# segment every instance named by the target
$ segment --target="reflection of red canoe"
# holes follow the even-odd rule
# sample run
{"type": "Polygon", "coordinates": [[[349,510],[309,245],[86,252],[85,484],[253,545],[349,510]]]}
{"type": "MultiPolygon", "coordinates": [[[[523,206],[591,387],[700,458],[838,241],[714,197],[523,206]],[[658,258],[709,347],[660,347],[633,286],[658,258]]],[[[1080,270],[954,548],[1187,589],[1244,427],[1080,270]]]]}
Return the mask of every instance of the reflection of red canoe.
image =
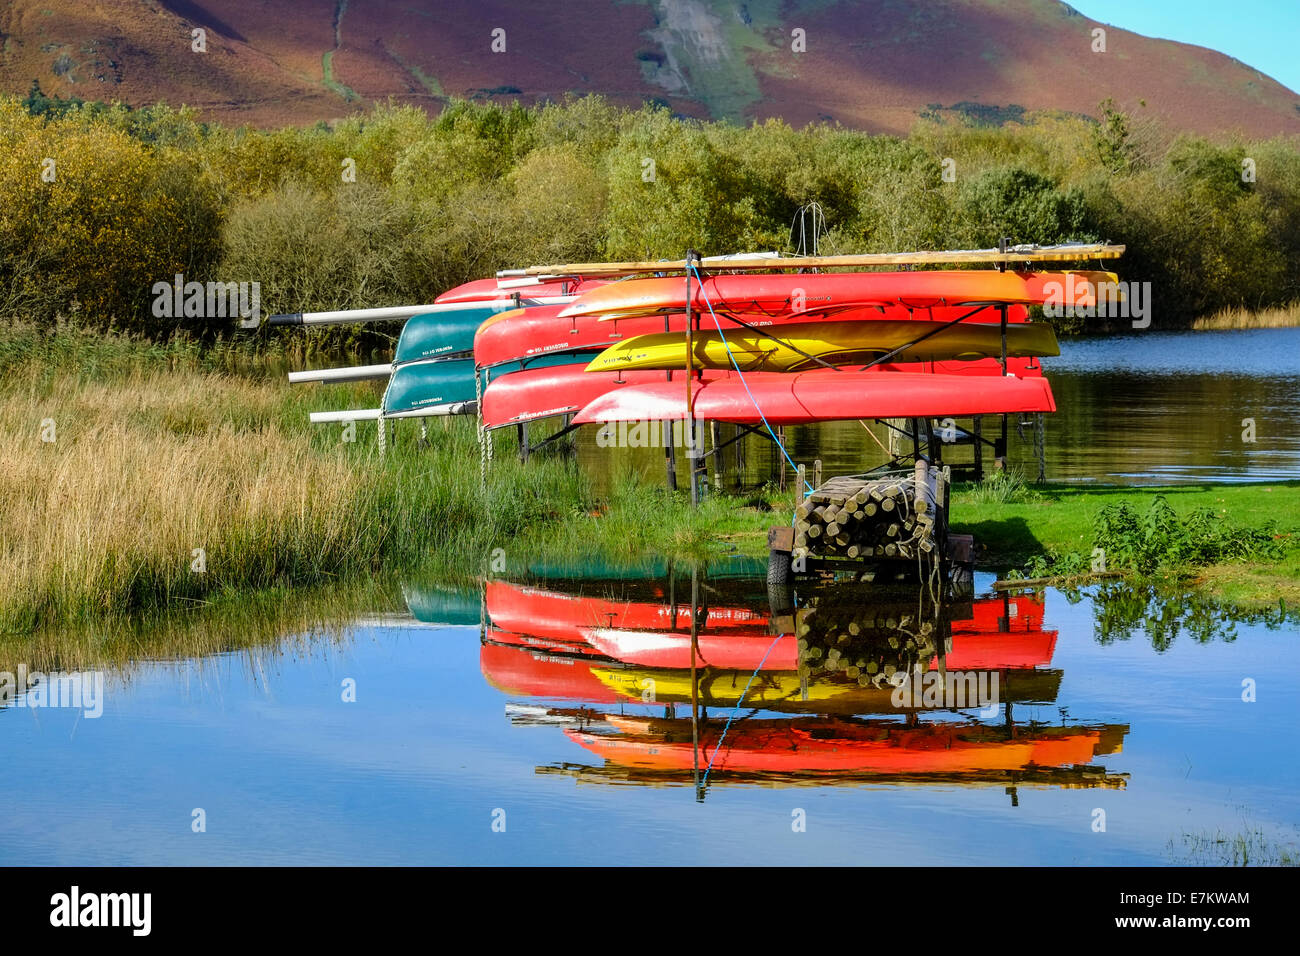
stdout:
{"type": "Polygon", "coordinates": [[[561,637],[547,637],[507,630],[489,626],[486,630],[486,638],[500,644],[505,644],[544,653],[559,653],[571,655],[583,655],[595,657],[596,653],[593,648],[583,642],[576,632],[561,637]]]}
{"type": "MultiPolygon", "coordinates": [[[[1057,631],[1043,631],[1044,602],[1040,596],[1019,595],[985,599],[974,602],[972,618],[952,621],[952,653],[946,655],[945,666],[951,670],[1020,669],[1049,665],[1054,653],[1057,631]]],[[[937,668],[937,657],[930,662],[931,669],[937,668]]]]}
{"type": "MultiPolygon", "coordinates": [[[[633,317],[600,322],[599,316],[563,317],[564,305],[550,305],[505,311],[489,318],[479,327],[474,340],[475,361],[479,366],[487,367],[575,349],[600,350],[633,336],[685,330],[685,313],[633,317]]],[[[863,309],[836,314],[836,320],[889,320],[912,319],[946,322],[963,317],[972,311],[951,306],[914,312],[898,307],[863,309]]],[[[763,328],[793,323],[799,316],[744,315],[740,320],[748,325],[763,328]]],[[[712,316],[704,316],[699,327],[703,332],[714,331],[719,324],[724,331],[741,328],[735,320],[719,314],[716,326],[712,316]]],[[[999,317],[995,308],[978,311],[967,322],[997,322],[999,317]]],[[[1009,311],[1008,324],[1023,324],[1028,316],[1024,306],[1013,306],[1009,311]]]]}
{"type": "MultiPolygon", "coordinates": [[[[1119,743],[1105,740],[1100,729],[1062,727],[1018,729],[1012,738],[998,729],[975,724],[923,724],[914,728],[891,722],[860,723],[827,719],[747,720],[733,724],[715,757],[720,728],[712,726],[702,731],[698,760],[702,767],[712,758],[715,773],[955,773],[1085,764],[1119,743]]],[[[688,720],[645,720],[606,716],[622,734],[597,734],[566,728],[566,734],[599,757],[621,765],[658,770],[690,770],[696,763],[688,720]]]]}
{"type": "MultiPolygon", "coordinates": [[[[607,704],[616,702],[620,699],[613,690],[590,672],[595,662],[571,657],[562,657],[520,647],[486,643],[481,646],[480,665],[483,676],[496,689],[509,695],[551,698],[607,704]]],[[[488,634],[490,642],[500,635],[488,634]]]]}
{"type": "Polygon", "coordinates": [[[1041,595],[1031,594],[1020,594],[984,598],[973,602],[973,614],[969,620],[953,620],[953,629],[994,632],[1004,629],[1008,631],[1042,630],[1044,614],[1044,601],[1041,595]],[[1005,619],[1005,629],[999,623],[1000,619],[1005,619]]]}
{"type": "MultiPolygon", "coordinates": [[[[487,613],[492,623],[499,628],[576,644],[586,645],[584,633],[596,628],[661,629],[690,627],[690,606],[679,604],[674,609],[667,603],[641,602],[567,594],[492,579],[486,586],[487,613]]],[[[743,607],[716,606],[708,609],[704,624],[707,629],[766,626],[766,612],[743,607]]]]}
{"type": "MultiPolygon", "coordinates": [[[[778,638],[762,628],[699,633],[697,666],[754,671],[761,664],[764,670],[795,670],[798,665],[797,640],[793,634],[782,635],[778,638]]],[[[692,643],[689,633],[665,631],[629,630],[598,628],[587,632],[587,642],[607,657],[637,666],[682,669],[691,667],[692,643]]]]}
{"type": "MultiPolygon", "coordinates": [[[[694,393],[694,413],[697,419],[752,424],[767,423],[786,425],[847,419],[931,417],[1055,411],[1055,404],[1046,378],[1021,379],[1014,376],[965,376],[819,370],[798,373],[752,373],[736,379],[726,378],[704,382],[694,393]]],[[[681,383],[661,382],[623,386],[591,401],[573,419],[580,424],[646,420],[673,420],[685,418],[686,400],[681,383]]]]}
{"type": "MultiPolygon", "coordinates": [[[[1045,666],[1051,662],[1058,631],[1025,631],[1005,633],[993,633],[969,631],[958,632],[954,627],[952,638],[952,652],[945,656],[945,667],[949,670],[990,670],[1021,669],[1045,666]]],[[[928,664],[931,671],[938,667],[937,656],[928,664]]]]}
{"type": "MultiPolygon", "coordinates": [[[[958,630],[955,622],[951,652],[944,656],[947,670],[998,670],[1031,668],[1051,664],[1057,631],[1025,631],[1004,633],[958,630]]],[[[701,632],[698,636],[697,666],[739,670],[792,671],[798,668],[797,640],[793,634],[782,635],[779,640],[764,629],[750,632],[701,632]]],[[[691,639],[689,633],[668,631],[622,630],[609,627],[582,630],[587,643],[604,656],[635,666],[685,670],[691,666],[691,639]]],[[[929,663],[929,670],[937,669],[937,655],[929,663]]]]}

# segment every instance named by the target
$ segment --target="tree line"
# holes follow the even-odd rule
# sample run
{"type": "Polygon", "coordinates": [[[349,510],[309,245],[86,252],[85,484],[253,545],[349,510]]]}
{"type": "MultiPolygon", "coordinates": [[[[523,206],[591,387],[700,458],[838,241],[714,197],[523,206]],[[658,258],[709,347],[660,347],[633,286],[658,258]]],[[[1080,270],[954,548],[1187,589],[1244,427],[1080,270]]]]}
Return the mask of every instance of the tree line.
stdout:
{"type": "Polygon", "coordinates": [[[110,327],[159,338],[183,332],[209,336],[230,331],[233,319],[155,316],[153,287],[174,280],[260,283],[263,313],[426,302],[450,286],[508,267],[578,260],[679,257],[690,247],[708,254],[796,248],[800,210],[816,203],[826,228],[816,237],[822,254],[993,246],[1004,235],[1017,242],[1112,241],[1129,246],[1115,268],[1125,280],[1151,283],[1155,325],[1173,327],[1218,309],[1275,307],[1300,299],[1300,140],[1245,141],[1169,135],[1103,102],[1100,121],[1063,113],[1029,113],[996,127],[975,120],[921,119],[904,139],[822,124],[796,129],[776,119],[744,127],[676,117],[660,105],[627,110],[594,96],[531,107],[454,100],[437,115],[390,103],[330,124],[256,131],[204,122],[189,108],[139,108],[47,98],[35,86],[26,98],[0,98],[0,314],[6,321],[110,327]]]}

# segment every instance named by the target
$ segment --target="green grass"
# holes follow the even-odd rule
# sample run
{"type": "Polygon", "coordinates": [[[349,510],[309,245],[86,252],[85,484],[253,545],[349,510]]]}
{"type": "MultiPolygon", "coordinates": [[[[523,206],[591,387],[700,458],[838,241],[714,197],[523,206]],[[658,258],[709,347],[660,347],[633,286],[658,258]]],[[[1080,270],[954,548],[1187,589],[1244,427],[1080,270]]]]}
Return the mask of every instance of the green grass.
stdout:
{"type": "Polygon", "coordinates": [[[1231,833],[1222,831],[1195,833],[1184,833],[1178,842],[1170,840],[1169,849],[1174,862],[1180,865],[1245,867],[1250,866],[1300,866],[1300,848],[1294,836],[1289,839],[1268,835],[1261,826],[1247,823],[1242,831],[1231,833]]]}
{"type": "MultiPolygon", "coordinates": [[[[1051,553],[1091,556],[1097,517],[1104,507],[1124,502],[1140,514],[1145,514],[1156,495],[1162,495],[1181,517],[1203,507],[1230,524],[1259,529],[1274,520],[1280,533],[1294,536],[1300,529],[1300,482],[1228,485],[1196,484],[1160,487],[1087,486],[1048,484],[1027,487],[1022,496],[1001,502],[978,485],[955,488],[952,498],[953,531],[972,535],[984,548],[982,564],[998,569],[1022,567],[1051,553]]],[[[1250,605],[1274,604],[1280,599],[1300,604],[1300,551],[1293,536],[1280,540],[1281,556],[1273,559],[1227,561],[1203,567],[1187,566],[1162,569],[1163,576],[1186,577],[1205,586],[1223,600],[1250,605]]]]}

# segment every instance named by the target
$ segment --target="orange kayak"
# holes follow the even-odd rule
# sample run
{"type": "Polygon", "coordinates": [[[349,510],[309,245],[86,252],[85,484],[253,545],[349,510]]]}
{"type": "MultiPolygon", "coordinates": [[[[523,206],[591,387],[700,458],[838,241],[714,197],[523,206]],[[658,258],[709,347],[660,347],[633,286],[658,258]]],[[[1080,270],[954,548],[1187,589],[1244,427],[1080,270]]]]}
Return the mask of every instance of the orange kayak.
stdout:
{"type": "MultiPolygon", "coordinates": [[[[1096,304],[1095,283],[1117,281],[1116,274],[1104,272],[1000,272],[993,270],[960,270],[815,274],[707,275],[702,284],[692,280],[690,306],[695,310],[746,313],[825,315],[852,308],[868,306],[901,306],[920,308],[986,303],[1041,305],[1051,302],[1080,307],[1096,304]]],[[[667,312],[683,312],[688,306],[685,277],[636,279],[610,283],[585,293],[559,311],[563,317],[599,315],[611,318],[667,312]]]]}

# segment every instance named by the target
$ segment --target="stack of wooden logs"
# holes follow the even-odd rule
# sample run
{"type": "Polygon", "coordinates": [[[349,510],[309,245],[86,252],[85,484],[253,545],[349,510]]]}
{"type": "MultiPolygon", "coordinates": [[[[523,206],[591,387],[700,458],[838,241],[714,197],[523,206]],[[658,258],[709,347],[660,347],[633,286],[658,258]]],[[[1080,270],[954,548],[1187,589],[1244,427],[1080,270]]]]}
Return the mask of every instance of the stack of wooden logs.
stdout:
{"type": "Polygon", "coordinates": [[[793,555],[823,558],[844,558],[856,560],[906,559],[935,554],[942,543],[936,531],[940,526],[939,508],[944,500],[942,473],[919,460],[913,472],[892,475],[872,480],[848,477],[833,478],[809,495],[796,509],[793,555]]]}

